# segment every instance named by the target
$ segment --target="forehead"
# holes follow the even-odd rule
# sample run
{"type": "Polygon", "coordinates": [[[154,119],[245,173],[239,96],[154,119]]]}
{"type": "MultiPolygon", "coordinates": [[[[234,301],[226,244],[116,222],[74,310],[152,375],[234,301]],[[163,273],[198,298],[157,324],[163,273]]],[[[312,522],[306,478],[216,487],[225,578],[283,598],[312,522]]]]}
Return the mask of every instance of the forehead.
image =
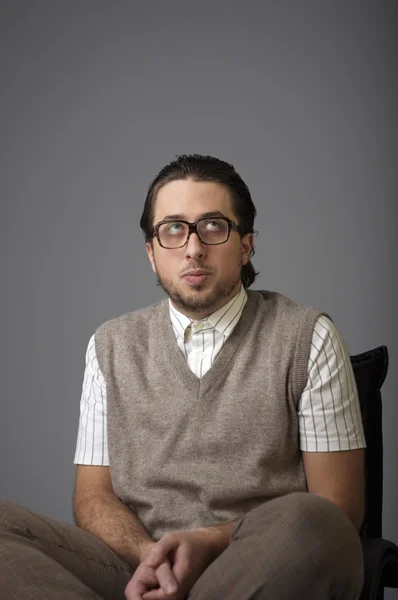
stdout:
{"type": "Polygon", "coordinates": [[[179,180],[168,183],[159,190],[155,204],[154,217],[155,223],[164,219],[171,215],[182,215],[179,217],[190,221],[194,221],[204,213],[213,212],[220,212],[231,219],[235,217],[233,210],[229,191],[227,187],[215,182],[200,182],[189,180],[179,180]]]}

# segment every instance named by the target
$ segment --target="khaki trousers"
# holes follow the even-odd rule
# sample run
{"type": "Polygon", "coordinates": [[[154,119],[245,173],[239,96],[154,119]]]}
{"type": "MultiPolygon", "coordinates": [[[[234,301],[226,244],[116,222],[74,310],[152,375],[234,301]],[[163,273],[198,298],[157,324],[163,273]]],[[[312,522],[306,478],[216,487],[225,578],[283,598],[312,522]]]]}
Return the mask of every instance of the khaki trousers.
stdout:
{"type": "MultiPolygon", "coordinates": [[[[363,557],[359,536],[345,515],[329,501],[309,493],[292,493],[261,505],[244,516],[234,529],[228,547],[205,571],[192,588],[188,600],[315,600],[355,600],[359,598],[363,583],[363,557]]],[[[123,600],[124,590],[133,573],[129,565],[96,537],[74,525],[58,522],[11,503],[0,503],[0,600],[59,600],[76,598],[91,600],[123,600]]]]}

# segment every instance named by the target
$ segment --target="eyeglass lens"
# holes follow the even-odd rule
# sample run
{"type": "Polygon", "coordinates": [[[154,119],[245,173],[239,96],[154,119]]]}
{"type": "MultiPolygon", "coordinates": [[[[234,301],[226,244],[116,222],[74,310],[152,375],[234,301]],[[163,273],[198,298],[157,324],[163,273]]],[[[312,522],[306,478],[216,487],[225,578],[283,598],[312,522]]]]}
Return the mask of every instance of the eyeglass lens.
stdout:
{"type": "MultiPolygon", "coordinates": [[[[224,243],[228,238],[228,232],[229,228],[226,220],[221,218],[214,218],[210,219],[202,219],[197,222],[196,230],[201,241],[208,245],[224,243]]],[[[162,223],[159,227],[158,232],[159,240],[164,247],[173,248],[182,247],[186,243],[189,232],[189,224],[179,221],[171,221],[166,223],[162,223]]]]}

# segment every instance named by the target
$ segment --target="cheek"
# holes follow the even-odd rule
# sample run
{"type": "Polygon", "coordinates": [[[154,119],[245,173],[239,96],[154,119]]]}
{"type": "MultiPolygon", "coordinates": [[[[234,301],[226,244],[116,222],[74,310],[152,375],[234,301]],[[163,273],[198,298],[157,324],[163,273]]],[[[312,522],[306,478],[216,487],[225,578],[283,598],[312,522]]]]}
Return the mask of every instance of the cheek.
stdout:
{"type": "Polygon", "coordinates": [[[171,279],[177,275],[180,270],[180,261],[177,256],[173,255],[157,255],[155,258],[155,264],[158,275],[167,279],[171,279]]]}
{"type": "Polygon", "coordinates": [[[242,255],[241,250],[239,246],[234,246],[226,249],[223,253],[222,258],[220,262],[223,271],[231,273],[236,271],[236,270],[240,265],[242,259],[242,255]]]}

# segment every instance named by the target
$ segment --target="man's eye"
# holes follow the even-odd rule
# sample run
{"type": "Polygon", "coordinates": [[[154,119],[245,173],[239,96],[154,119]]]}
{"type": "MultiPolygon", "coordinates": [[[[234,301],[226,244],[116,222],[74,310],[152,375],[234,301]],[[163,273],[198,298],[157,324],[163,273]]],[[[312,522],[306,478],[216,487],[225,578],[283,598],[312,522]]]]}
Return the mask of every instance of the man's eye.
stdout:
{"type": "Polygon", "coordinates": [[[218,220],[209,220],[204,223],[204,229],[206,229],[208,231],[217,231],[221,229],[222,229],[222,222],[221,222],[218,220]]]}
{"type": "Polygon", "coordinates": [[[184,229],[183,224],[181,223],[175,222],[177,223],[170,223],[167,227],[167,233],[171,234],[175,234],[182,233],[182,232],[184,229]]]}

